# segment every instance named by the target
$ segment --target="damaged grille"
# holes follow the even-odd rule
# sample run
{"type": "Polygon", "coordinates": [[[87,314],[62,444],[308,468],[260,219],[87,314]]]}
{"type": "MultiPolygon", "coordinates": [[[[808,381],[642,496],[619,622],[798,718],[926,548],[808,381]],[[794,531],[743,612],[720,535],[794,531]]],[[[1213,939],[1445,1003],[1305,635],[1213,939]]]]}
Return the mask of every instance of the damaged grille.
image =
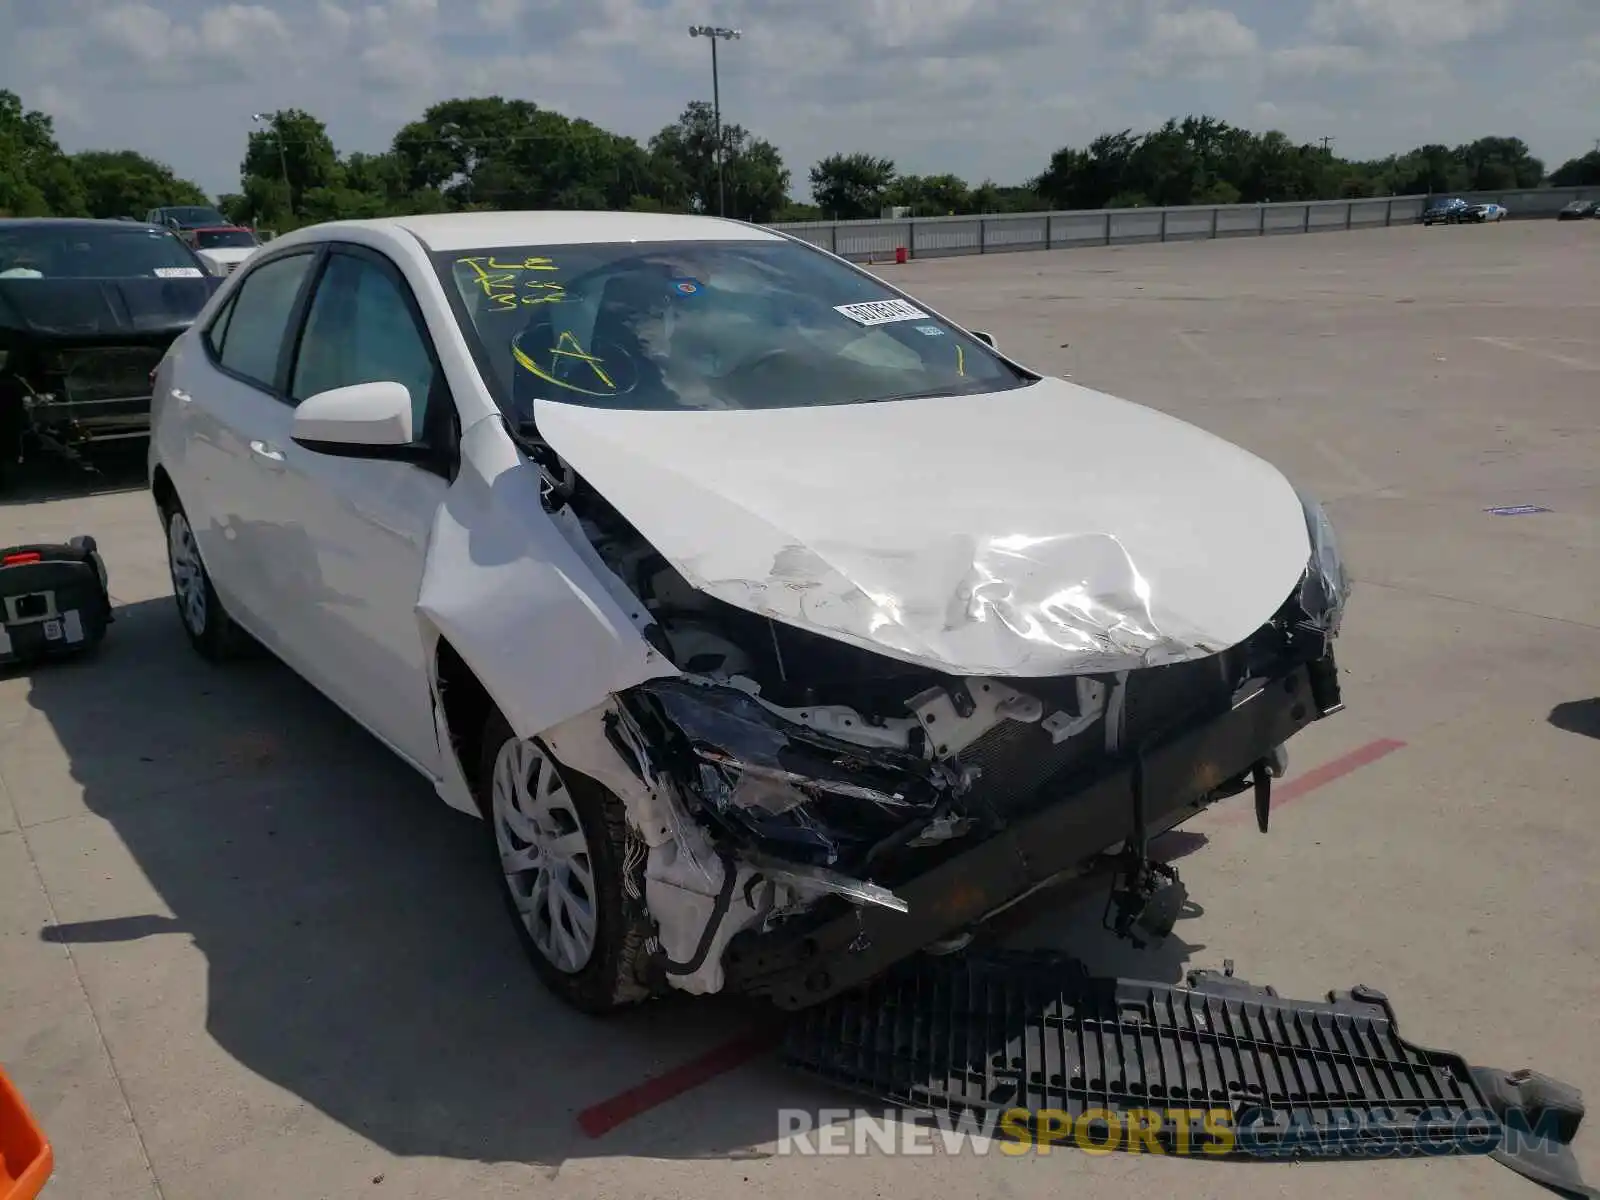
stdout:
{"type": "Polygon", "coordinates": [[[962,765],[978,768],[979,775],[969,794],[971,803],[1002,819],[1018,814],[1030,806],[1041,790],[1053,781],[1064,780],[1103,757],[1104,745],[1103,721],[1058,746],[1039,725],[1007,721],[988,731],[960,755],[962,765]]]}
{"type": "Polygon", "coordinates": [[[150,393],[150,377],[166,351],[164,346],[120,346],[76,349],[61,352],[60,367],[65,398],[70,402],[79,403],[147,397],[150,393]]]}
{"type": "Polygon", "coordinates": [[[1131,749],[1150,737],[1158,737],[1177,724],[1212,718],[1231,708],[1233,694],[1244,675],[1239,654],[1230,651],[1202,659],[1132,672],[1128,677],[1122,712],[1121,744],[1131,749]]]}
{"type": "Polygon", "coordinates": [[[829,1082],[910,1107],[980,1115],[1027,1108],[1030,1123],[1049,1110],[1069,1116],[1192,1107],[1225,1110],[1235,1128],[1269,1146],[1293,1128],[1336,1134],[1356,1115],[1364,1138],[1384,1131],[1397,1147],[1414,1142],[1434,1123],[1460,1133],[1466,1120],[1488,1115],[1470,1070],[1459,1056],[1409,1045],[1399,1037],[1393,1013],[1383,995],[1363,988],[1320,1002],[1295,1001],[1231,978],[1196,972],[1187,987],[1090,977],[1078,963],[1035,952],[997,952],[971,958],[913,960],[861,989],[804,1012],[788,1032],[783,1052],[789,1064],[829,1082]]]}

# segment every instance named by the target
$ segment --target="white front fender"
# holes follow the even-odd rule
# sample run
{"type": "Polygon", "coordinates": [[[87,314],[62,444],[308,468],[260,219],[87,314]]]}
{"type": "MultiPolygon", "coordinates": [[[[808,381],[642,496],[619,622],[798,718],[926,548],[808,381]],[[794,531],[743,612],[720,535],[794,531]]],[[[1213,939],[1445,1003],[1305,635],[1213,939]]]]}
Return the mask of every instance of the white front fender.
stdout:
{"type": "Polygon", "coordinates": [[[618,581],[602,582],[603,565],[586,542],[580,550],[541,505],[539,470],[518,452],[496,418],[477,422],[463,434],[460,472],[435,516],[417,606],[420,616],[451,644],[520,737],[533,737],[601,704],[608,696],[653,678],[676,675],[678,670],[646,641],[612,590],[622,590],[618,581]]]}

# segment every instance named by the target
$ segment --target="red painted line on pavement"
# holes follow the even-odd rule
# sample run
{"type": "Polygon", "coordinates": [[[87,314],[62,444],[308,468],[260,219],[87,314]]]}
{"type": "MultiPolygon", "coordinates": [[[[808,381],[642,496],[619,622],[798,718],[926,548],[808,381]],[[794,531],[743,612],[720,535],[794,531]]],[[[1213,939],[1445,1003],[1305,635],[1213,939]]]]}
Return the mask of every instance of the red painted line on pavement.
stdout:
{"type": "MultiPolygon", "coordinates": [[[[1397,750],[1405,748],[1407,743],[1392,739],[1379,739],[1357,748],[1340,757],[1314,768],[1282,785],[1274,787],[1269,810],[1274,811],[1313,791],[1380,760],[1397,750]]],[[[1219,814],[1217,824],[1230,824],[1254,819],[1254,809],[1247,803],[1241,805],[1236,802],[1235,806],[1219,814]]],[[[1239,799],[1248,800],[1251,793],[1247,792],[1239,799]]]]}
{"type": "MultiPolygon", "coordinates": [[[[782,1030],[777,1026],[757,1029],[714,1047],[695,1058],[581,1111],[576,1119],[580,1129],[588,1138],[599,1138],[623,1124],[752,1061],[776,1046],[782,1030]]],[[[1405,742],[1381,738],[1313,769],[1274,790],[1271,807],[1275,809],[1407,746],[1405,742]]],[[[1253,811],[1247,804],[1221,814],[1220,824],[1253,818],[1253,811]]]]}
{"type": "Polygon", "coordinates": [[[598,1138],[626,1122],[747,1063],[774,1047],[779,1039],[779,1029],[762,1028],[716,1046],[696,1058],[642,1082],[638,1085],[581,1111],[577,1119],[580,1130],[590,1138],[598,1138]]]}

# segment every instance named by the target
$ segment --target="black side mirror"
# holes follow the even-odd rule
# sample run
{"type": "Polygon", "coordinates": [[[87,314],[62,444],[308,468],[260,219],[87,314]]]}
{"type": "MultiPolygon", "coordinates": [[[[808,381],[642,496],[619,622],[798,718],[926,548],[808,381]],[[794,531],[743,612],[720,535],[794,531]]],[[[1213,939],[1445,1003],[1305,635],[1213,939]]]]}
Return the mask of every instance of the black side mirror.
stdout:
{"type": "Polygon", "coordinates": [[[997,348],[996,342],[992,334],[985,331],[973,330],[971,332],[973,337],[992,348],[997,348]]]}

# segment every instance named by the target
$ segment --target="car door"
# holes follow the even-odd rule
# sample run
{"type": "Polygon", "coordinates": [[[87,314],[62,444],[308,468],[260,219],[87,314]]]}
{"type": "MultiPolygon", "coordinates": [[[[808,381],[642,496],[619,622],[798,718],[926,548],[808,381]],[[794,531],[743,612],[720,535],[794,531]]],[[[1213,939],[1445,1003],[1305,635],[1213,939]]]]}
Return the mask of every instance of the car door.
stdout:
{"type": "Polygon", "coordinates": [[[276,446],[287,441],[288,419],[284,397],[290,330],[294,328],[320,251],[314,246],[280,254],[254,264],[171,372],[170,394],[163,398],[162,437],[179,492],[219,597],[242,624],[276,652],[279,648],[276,566],[248,549],[259,541],[250,531],[269,519],[263,466],[278,467],[276,446]]]}
{"type": "Polygon", "coordinates": [[[337,456],[305,449],[286,438],[274,444],[282,460],[258,462],[273,519],[255,529],[252,554],[292,568],[276,575],[283,587],[280,624],[292,662],[369,729],[427,773],[436,776],[439,750],[416,607],[431,527],[453,473],[458,419],[421,311],[401,272],[384,255],[363,246],[334,246],[326,258],[306,307],[289,378],[286,411],[316,393],[361,382],[401,382],[411,394],[418,440],[440,452],[429,464],[337,456]]]}

